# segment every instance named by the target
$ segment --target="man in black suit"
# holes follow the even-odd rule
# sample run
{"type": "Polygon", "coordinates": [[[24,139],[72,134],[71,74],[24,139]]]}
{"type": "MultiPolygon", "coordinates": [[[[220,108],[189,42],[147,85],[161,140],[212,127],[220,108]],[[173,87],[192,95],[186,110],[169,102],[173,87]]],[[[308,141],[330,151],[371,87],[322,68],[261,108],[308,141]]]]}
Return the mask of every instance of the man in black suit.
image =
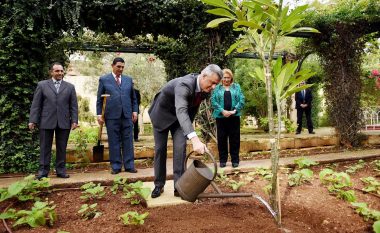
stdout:
{"type": "Polygon", "coordinates": [[[51,64],[50,71],[51,78],[39,82],[35,91],[31,108],[28,128],[33,131],[38,124],[39,129],[40,143],[40,154],[39,169],[37,177],[35,178],[40,179],[48,176],[50,169],[51,154],[52,146],[53,136],[55,133],[56,147],[56,171],[57,177],[64,178],[69,178],[69,174],[66,174],[66,169],[65,165],[66,161],[66,149],[70,131],[78,127],[78,106],[75,86],[63,80],[64,72],[63,66],[58,62],[51,64]]]}
{"type": "MultiPolygon", "coordinates": [[[[294,94],[296,95],[295,96],[296,105],[297,113],[297,127],[296,134],[300,134],[302,129],[302,119],[304,112],[306,116],[307,125],[309,133],[310,134],[316,134],[313,130],[313,125],[311,117],[311,112],[312,94],[311,90],[308,88],[294,94]]],[[[304,81],[300,83],[300,86],[305,85],[304,81]]]]}
{"type": "MultiPolygon", "coordinates": [[[[139,131],[138,116],[136,120],[134,123],[134,141],[137,142],[139,141],[138,137],[139,131]]],[[[135,88],[133,89],[136,97],[138,109],[137,114],[139,114],[139,109],[141,98],[140,91],[135,88]]],[[[134,82],[133,80],[133,84],[135,84],[134,82]]]]}
{"type": "MultiPolygon", "coordinates": [[[[184,160],[186,156],[186,143],[187,139],[191,140],[193,150],[201,154],[207,150],[206,145],[202,143],[196,134],[192,123],[198,110],[200,104],[222,79],[223,75],[222,71],[219,66],[212,64],[206,67],[200,74],[191,74],[171,80],[157,93],[149,110],[149,114],[153,127],[155,146],[154,168],[155,178],[154,182],[155,187],[151,195],[152,198],[159,197],[163,191],[166,179],[167,142],[169,130],[173,139],[173,165],[174,185],[184,172],[184,160]]],[[[174,195],[179,196],[178,192],[175,190],[174,195]]]]}

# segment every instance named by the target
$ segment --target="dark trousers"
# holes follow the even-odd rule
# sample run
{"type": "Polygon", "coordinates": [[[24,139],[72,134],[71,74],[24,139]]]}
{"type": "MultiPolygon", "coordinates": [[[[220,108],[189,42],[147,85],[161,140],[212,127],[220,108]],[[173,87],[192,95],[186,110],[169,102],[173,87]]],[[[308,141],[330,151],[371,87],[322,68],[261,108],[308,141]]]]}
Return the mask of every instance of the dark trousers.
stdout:
{"type": "Polygon", "coordinates": [[[229,145],[229,149],[231,157],[231,163],[239,163],[240,138],[240,117],[234,116],[235,117],[223,118],[216,118],[217,130],[217,136],[219,156],[220,163],[226,163],[228,159],[228,143],[229,145]]]}
{"type": "Polygon", "coordinates": [[[174,185],[184,172],[184,162],[186,155],[186,143],[187,139],[182,130],[177,120],[177,122],[172,125],[168,128],[162,131],[158,131],[153,125],[154,138],[155,144],[154,169],[154,176],[155,174],[154,182],[155,186],[161,187],[165,186],[167,170],[166,168],[167,154],[167,145],[169,130],[171,134],[173,141],[173,173],[174,185]]]}
{"type": "Polygon", "coordinates": [[[137,119],[133,126],[134,130],[133,132],[134,134],[134,139],[135,141],[138,140],[139,128],[138,121],[137,119]]]}
{"type": "Polygon", "coordinates": [[[302,120],[304,112],[306,116],[307,125],[309,133],[312,132],[313,132],[313,125],[311,117],[311,108],[298,108],[297,111],[297,132],[301,132],[302,128],[302,120]]]}
{"type": "Polygon", "coordinates": [[[117,119],[106,119],[106,123],[108,138],[110,163],[113,170],[121,170],[122,166],[126,169],[134,169],[134,155],[133,144],[132,131],[133,123],[131,118],[125,118],[124,117],[117,119]]]}
{"type": "Polygon", "coordinates": [[[66,160],[66,152],[67,144],[70,132],[70,129],[61,129],[57,127],[56,129],[39,129],[40,141],[40,149],[39,168],[38,175],[42,176],[46,176],[49,174],[50,168],[51,157],[53,137],[55,133],[56,149],[56,174],[66,174],[66,166],[65,168],[66,160]]]}

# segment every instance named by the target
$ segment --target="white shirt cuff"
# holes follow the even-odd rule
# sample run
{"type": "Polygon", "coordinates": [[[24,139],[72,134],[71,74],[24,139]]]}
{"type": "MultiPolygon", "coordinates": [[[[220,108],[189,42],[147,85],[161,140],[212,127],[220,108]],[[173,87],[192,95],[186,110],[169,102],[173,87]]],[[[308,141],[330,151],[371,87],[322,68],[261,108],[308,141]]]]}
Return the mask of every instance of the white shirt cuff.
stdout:
{"type": "Polygon", "coordinates": [[[187,137],[189,140],[196,136],[197,136],[195,131],[190,133],[187,135],[187,137]]]}

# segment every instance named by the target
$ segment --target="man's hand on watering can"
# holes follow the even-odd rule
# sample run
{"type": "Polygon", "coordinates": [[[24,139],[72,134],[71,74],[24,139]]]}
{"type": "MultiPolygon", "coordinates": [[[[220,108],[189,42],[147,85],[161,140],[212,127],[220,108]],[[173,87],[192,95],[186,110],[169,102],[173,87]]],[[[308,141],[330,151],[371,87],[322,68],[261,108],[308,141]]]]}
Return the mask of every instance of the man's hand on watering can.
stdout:
{"type": "Polygon", "coordinates": [[[199,138],[196,136],[192,138],[191,139],[192,144],[193,148],[193,152],[194,151],[200,154],[204,154],[205,150],[207,150],[207,148],[205,144],[201,142],[199,138]]]}

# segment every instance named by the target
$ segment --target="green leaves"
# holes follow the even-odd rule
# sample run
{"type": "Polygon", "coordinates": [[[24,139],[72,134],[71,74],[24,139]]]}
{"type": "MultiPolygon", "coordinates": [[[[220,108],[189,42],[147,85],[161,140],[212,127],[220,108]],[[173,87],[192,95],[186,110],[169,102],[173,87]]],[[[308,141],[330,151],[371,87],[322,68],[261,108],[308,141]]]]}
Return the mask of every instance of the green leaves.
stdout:
{"type": "Polygon", "coordinates": [[[380,220],[376,221],[373,225],[373,229],[375,233],[380,233],[380,220]]]}
{"type": "Polygon", "coordinates": [[[104,192],[105,187],[101,186],[101,185],[99,182],[96,186],[92,181],[81,186],[81,189],[84,190],[81,195],[80,198],[86,200],[100,199],[101,198],[105,195],[105,190],[104,192]]]}
{"type": "Polygon", "coordinates": [[[371,177],[365,177],[360,179],[362,182],[366,184],[366,185],[362,190],[366,192],[374,193],[380,195],[380,182],[375,179],[377,178],[371,177]]]}
{"type": "Polygon", "coordinates": [[[216,27],[220,25],[218,24],[225,22],[233,20],[230,18],[219,18],[214,20],[213,20],[207,24],[207,27],[211,28],[215,28],[216,27]]]}
{"type": "Polygon", "coordinates": [[[119,216],[119,219],[121,219],[125,225],[143,225],[145,219],[149,214],[148,212],[142,213],[144,214],[139,214],[138,212],[134,211],[130,211],[126,213],[123,213],[125,214],[119,216]]]}
{"type": "Polygon", "coordinates": [[[200,0],[204,3],[212,6],[219,7],[221,7],[225,9],[229,9],[230,8],[226,5],[224,0],[200,0]]]}
{"type": "Polygon", "coordinates": [[[46,188],[50,187],[49,180],[49,178],[44,178],[41,180],[36,180],[34,176],[35,175],[31,175],[26,177],[21,181],[15,182],[10,185],[7,189],[2,188],[1,190],[0,188],[0,202],[4,201],[5,200],[13,198],[17,198],[20,201],[25,201],[29,200],[38,199],[37,195],[45,188],[46,188]]]}
{"type": "Polygon", "coordinates": [[[304,183],[309,182],[313,179],[313,171],[309,169],[302,169],[300,170],[295,170],[292,175],[291,173],[288,177],[288,182],[289,186],[298,186],[304,183]]]}
{"type": "Polygon", "coordinates": [[[26,224],[34,228],[40,226],[48,225],[52,226],[57,218],[55,211],[55,205],[52,206],[53,202],[47,203],[49,202],[42,202],[36,201],[34,205],[31,210],[23,210],[17,211],[13,209],[9,209],[7,212],[0,214],[0,219],[12,219],[16,220],[12,227],[26,224]]]}
{"type": "Polygon", "coordinates": [[[228,10],[221,8],[218,8],[214,9],[208,10],[205,12],[212,14],[220,16],[224,16],[232,19],[236,19],[235,15],[234,15],[228,10]]]}
{"type": "Polygon", "coordinates": [[[322,183],[323,184],[328,185],[327,187],[328,191],[336,195],[337,197],[347,201],[352,202],[356,200],[356,196],[355,195],[354,190],[345,190],[348,188],[352,186],[351,180],[350,176],[346,173],[342,172],[335,172],[331,169],[326,168],[322,170],[319,174],[320,179],[322,183]]]}
{"type": "MultiPolygon", "coordinates": [[[[312,84],[308,84],[301,86],[299,86],[300,83],[312,77],[315,73],[308,70],[302,70],[296,73],[295,72],[298,66],[298,62],[288,63],[282,66],[282,59],[283,58],[279,57],[273,67],[272,84],[273,92],[278,100],[283,100],[295,93],[304,89],[308,88],[312,86],[312,84]]],[[[265,70],[261,67],[254,67],[254,73],[249,73],[252,77],[262,81],[262,82],[266,83],[265,70]]]]}
{"type": "Polygon", "coordinates": [[[306,158],[302,157],[304,158],[301,158],[294,160],[294,163],[299,167],[297,168],[301,168],[309,167],[314,165],[318,165],[318,163],[310,159],[306,158]]]}
{"type": "Polygon", "coordinates": [[[78,215],[79,213],[81,217],[87,220],[99,217],[102,213],[101,212],[97,210],[97,203],[95,203],[90,205],[86,204],[83,204],[78,212],[78,215]]]}

